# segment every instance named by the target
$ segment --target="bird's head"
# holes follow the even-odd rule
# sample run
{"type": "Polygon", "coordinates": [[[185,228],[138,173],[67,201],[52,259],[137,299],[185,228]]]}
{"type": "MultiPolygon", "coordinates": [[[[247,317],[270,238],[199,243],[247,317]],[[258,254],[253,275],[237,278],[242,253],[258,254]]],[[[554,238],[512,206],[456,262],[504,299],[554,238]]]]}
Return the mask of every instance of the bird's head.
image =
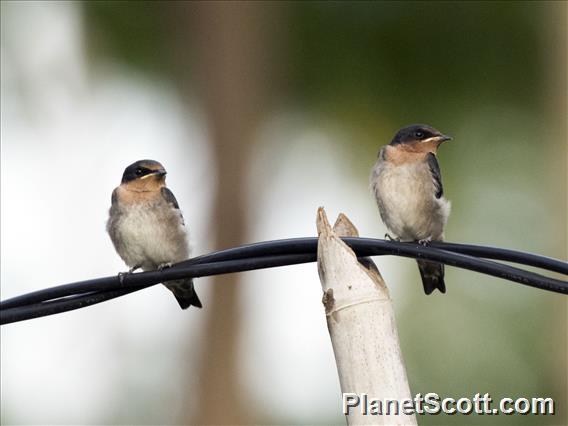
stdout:
{"type": "Polygon", "coordinates": [[[390,144],[392,146],[399,146],[404,148],[408,148],[414,151],[435,152],[440,144],[453,138],[443,134],[434,128],[430,126],[422,124],[414,124],[401,128],[395,135],[390,144]]]}
{"type": "Polygon", "coordinates": [[[139,160],[127,167],[123,174],[121,184],[136,190],[150,190],[157,189],[165,185],[165,177],[167,173],[164,167],[159,162],[152,160],[139,160]]]}

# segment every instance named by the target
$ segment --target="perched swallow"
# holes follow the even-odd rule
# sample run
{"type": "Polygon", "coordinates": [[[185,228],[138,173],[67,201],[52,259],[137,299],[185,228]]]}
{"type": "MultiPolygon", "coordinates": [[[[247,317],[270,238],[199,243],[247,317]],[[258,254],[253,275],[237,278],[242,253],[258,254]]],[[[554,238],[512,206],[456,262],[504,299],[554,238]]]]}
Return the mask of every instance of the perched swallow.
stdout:
{"type": "MultiPolygon", "coordinates": [[[[121,184],[112,192],[112,201],[107,224],[107,230],[118,254],[130,268],[130,273],[137,269],[141,268],[145,271],[160,269],[189,258],[188,233],[176,199],[165,183],[166,170],[159,162],[151,160],[140,160],[127,167],[123,174],[121,184]]],[[[163,283],[174,295],[183,310],[192,305],[201,308],[202,305],[195,291],[192,279],[181,279],[163,283]]]]}
{"type": "MultiPolygon", "coordinates": [[[[452,138],[427,125],[415,124],[400,129],[389,144],[381,148],[371,174],[370,183],[378,205],[381,218],[388,229],[400,241],[417,241],[424,245],[432,241],[444,241],[444,228],[450,213],[450,202],[443,197],[443,189],[440,169],[436,155],[439,145],[452,138]]],[[[427,261],[417,260],[425,293],[431,294],[436,288],[445,293],[444,264],[427,261]]]]}

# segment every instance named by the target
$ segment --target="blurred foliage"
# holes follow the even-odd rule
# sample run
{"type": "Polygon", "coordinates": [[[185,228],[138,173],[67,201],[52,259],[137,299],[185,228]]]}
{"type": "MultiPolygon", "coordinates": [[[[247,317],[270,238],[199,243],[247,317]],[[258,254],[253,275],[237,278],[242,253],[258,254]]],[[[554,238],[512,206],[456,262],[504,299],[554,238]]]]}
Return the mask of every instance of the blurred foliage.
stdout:
{"type": "Polygon", "coordinates": [[[89,36],[87,40],[88,50],[95,61],[102,57],[111,57],[126,65],[164,77],[170,74],[173,66],[171,52],[167,47],[171,41],[171,31],[169,24],[167,11],[163,2],[151,1],[138,3],[135,8],[129,1],[113,1],[102,0],[84,2],[83,6],[85,17],[85,23],[89,36]]]}
{"type": "MultiPolygon", "coordinates": [[[[293,101],[360,119],[378,111],[399,123],[405,116],[409,121],[429,110],[433,121],[448,114],[458,114],[467,106],[489,104],[495,100],[532,106],[540,88],[535,83],[540,67],[538,24],[544,5],[534,2],[290,2],[284,14],[281,5],[267,4],[267,8],[279,14],[278,24],[287,30],[286,53],[289,83],[286,94],[293,101]]],[[[182,2],[143,2],[134,7],[128,2],[98,1],[84,3],[92,52],[113,57],[127,64],[149,72],[170,75],[176,63],[173,49],[168,48],[175,37],[176,17],[185,6],[182,2]]]]}
{"type": "Polygon", "coordinates": [[[296,94],[321,103],[354,104],[348,98],[383,106],[388,99],[388,113],[395,117],[407,114],[421,114],[424,110],[438,106],[448,109],[447,102],[460,103],[466,100],[483,101],[485,97],[495,97],[505,101],[528,102],[538,91],[534,84],[539,65],[536,56],[539,5],[535,3],[488,2],[481,4],[474,2],[389,2],[333,3],[308,2],[293,4],[294,16],[291,20],[293,39],[290,51],[296,94]]]}

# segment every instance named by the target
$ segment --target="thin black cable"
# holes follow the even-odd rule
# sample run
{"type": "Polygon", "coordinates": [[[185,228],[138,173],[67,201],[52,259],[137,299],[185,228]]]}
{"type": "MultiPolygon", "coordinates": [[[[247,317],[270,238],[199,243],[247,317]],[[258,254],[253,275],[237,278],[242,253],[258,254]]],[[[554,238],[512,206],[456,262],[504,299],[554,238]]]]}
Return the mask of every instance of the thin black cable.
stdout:
{"type": "MultiPolygon", "coordinates": [[[[568,275],[568,263],[553,258],[507,249],[475,245],[440,242],[432,242],[428,246],[458,253],[495,260],[502,260],[536,267],[568,275]]],[[[180,264],[192,264],[196,261],[211,261],[232,259],[269,254],[288,254],[310,252],[317,250],[317,237],[312,237],[303,238],[285,239],[250,244],[224,250],[191,259],[180,264]]],[[[364,252],[358,242],[367,241],[371,244],[381,244],[385,247],[395,249],[401,244],[424,247],[414,243],[404,243],[379,239],[346,237],[342,238],[360,257],[372,254],[364,252]]],[[[390,253],[380,253],[379,255],[390,253]]]]}
{"type": "MultiPolygon", "coordinates": [[[[310,251],[315,250],[317,242],[315,238],[284,240],[254,244],[221,251],[182,262],[177,266],[196,264],[214,260],[219,261],[225,259],[235,259],[267,253],[283,254],[296,253],[306,250],[310,251]]],[[[14,298],[0,304],[1,309],[20,305],[16,302],[29,304],[34,296],[40,297],[37,301],[46,300],[56,297],[60,297],[75,293],[75,286],[79,285],[85,291],[106,289],[98,284],[108,285],[112,288],[116,286],[117,280],[115,276],[57,287],[50,289],[42,290],[27,295],[14,298]],[[108,283],[109,278],[115,278],[114,282],[108,283]],[[92,289],[88,285],[95,285],[92,289]]],[[[359,250],[358,256],[385,254],[382,250],[371,250],[376,243],[385,246],[396,246],[400,243],[369,239],[353,239],[345,238],[346,241],[359,250]],[[363,254],[360,249],[366,250],[363,254]],[[360,243],[364,243],[363,247],[360,243]]],[[[566,273],[568,268],[566,263],[539,256],[529,255],[533,258],[539,258],[549,262],[552,261],[557,263],[551,269],[566,273]]],[[[452,244],[462,251],[470,251],[474,248],[480,255],[482,249],[489,249],[493,251],[502,251],[501,249],[485,248],[452,244]]],[[[525,254],[508,250],[506,255],[492,256],[507,260],[514,260],[512,254],[516,256],[525,254]]],[[[543,262],[532,262],[528,264],[539,266],[543,262]]],[[[422,246],[416,246],[421,251],[422,246]]],[[[526,258],[520,260],[526,262],[526,258]]],[[[131,274],[130,278],[135,277],[131,274]]]]}
{"type": "MultiPolygon", "coordinates": [[[[287,255],[292,254],[315,253],[317,249],[317,237],[279,240],[250,244],[215,252],[178,263],[175,267],[185,266],[230,260],[234,260],[271,255],[287,255]]],[[[433,242],[430,247],[438,248],[448,251],[491,259],[502,260],[538,267],[559,273],[568,274],[568,263],[547,257],[505,249],[462,244],[433,242]]],[[[127,287],[127,283],[137,286],[136,278],[139,274],[125,276],[123,286],[117,286],[120,282],[118,276],[108,277],[64,285],[41,290],[15,297],[0,303],[0,308],[8,308],[30,304],[75,294],[80,291],[84,292],[99,291],[123,287],[127,287]]],[[[398,254],[400,247],[415,247],[416,251],[409,257],[416,257],[424,254],[430,249],[421,245],[366,238],[351,238],[347,237],[342,239],[361,257],[375,255],[398,254]]],[[[167,280],[165,275],[162,280],[167,280]]]]}
{"type": "MultiPolygon", "coordinates": [[[[155,285],[167,280],[160,277],[155,279],[155,274],[160,272],[146,272],[127,276],[132,281],[146,281],[150,280],[153,282],[140,285],[132,283],[124,283],[123,288],[110,290],[92,291],[77,295],[62,297],[54,300],[4,309],[0,313],[0,321],[2,325],[23,320],[70,311],[106,301],[155,285]]],[[[207,276],[234,272],[238,272],[311,262],[315,261],[316,254],[308,254],[268,256],[257,258],[224,261],[180,267],[176,267],[177,271],[172,271],[173,267],[167,272],[176,272],[173,279],[184,278],[190,276],[207,276]]],[[[95,283],[91,286],[89,282],[85,288],[93,288],[101,283],[95,283]]],[[[76,286],[80,283],[70,285],[76,286]]]]}
{"type": "MultiPolygon", "coordinates": [[[[76,309],[124,295],[167,280],[212,275],[316,261],[317,238],[298,238],[257,243],[224,250],[191,259],[164,270],[125,275],[122,285],[117,276],[96,279],[46,289],[0,302],[0,323],[3,324],[76,309]]],[[[568,275],[568,263],[545,257],[505,249],[449,243],[433,243],[428,247],[415,244],[364,238],[343,238],[360,257],[375,255],[392,254],[400,256],[433,260],[499,277],[534,287],[566,294],[568,290],[568,283],[510,266],[473,257],[469,254],[535,266],[568,275]]]]}
{"type": "Polygon", "coordinates": [[[512,262],[529,266],[545,269],[550,271],[564,274],[568,274],[568,263],[552,258],[544,256],[507,249],[475,245],[439,242],[431,242],[429,246],[433,247],[456,252],[473,256],[512,262]]]}
{"type": "MultiPolygon", "coordinates": [[[[141,286],[135,283],[124,284],[125,288],[118,290],[102,291],[98,294],[93,292],[76,296],[67,297],[56,300],[33,305],[7,309],[2,312],[2,323],[8,323],[63,312],[84,307],[127,294],[155,284],[155,282],[141,286]]],[[[315,252],[297,255],[271,256],[241,260],[226,261],[197,265],[175,266],[179,270],[171,277],[176,278],[190,276],[203,276],[229,272],[234,272],[315,261],[315,252]]],[[[516,280],[523,283],[527,280],[534,280],[532,273],[509,267],[504,272],[491,271],[490,274],[516,280]]],[[[492,268],[494,262],[486,261],[481,261],[465,267],[474,270],[481,271],[492,268]]],[[[458,264],[463,260],[459,254],[448,259],[448,264],[458,264]]],[[[135,275],[138,280],[145,278],[157,272],[150,272],[135,275]]],[[[380,247],[372,246],[370,251],[382,254],[380,247]]],[[[437,260],[439,255],[421,256],[432,260],[437,260]]],[[[406,257],[412,257],[412,253],[406,253],[406,257]]],[[[99,286],[98,279],[94,284],[99,286]]],[[[537,275],[537,279],[544,278],[537,275]]],[[[136,278],[132,274],[130,278],[136,278]]]]}

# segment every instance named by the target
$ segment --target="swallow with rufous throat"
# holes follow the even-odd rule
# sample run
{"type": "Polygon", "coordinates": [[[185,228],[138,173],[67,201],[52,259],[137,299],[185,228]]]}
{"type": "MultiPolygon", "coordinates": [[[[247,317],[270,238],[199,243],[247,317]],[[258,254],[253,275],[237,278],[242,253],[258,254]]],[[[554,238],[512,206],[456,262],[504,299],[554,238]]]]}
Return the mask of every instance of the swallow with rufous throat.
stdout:
{"type": "MultiPolygon", "coordinates": [[[[414,124],[400,129],[389,144],[381,148],[371,174],[370,181],[371,188],[376,200],[382,220],[390,232],[400,241],[415,241],[426,245],[431,241],[444,241],[444,228],[450,213],[450,202],[444,198],[441,174],[437,156],[437,151],[441,143],[453,139],[428,125],[414,124]]],[[[417,260],[425,293],[430,295],[436,288],[445,293],[444,264],[429,261],[417,260]]]]}
{"type": "MultiPolygon", "coordinates": [[[[159,162],[151,160],[140,160],[128,166],[124,171],[121,183],[113,192],[107,227],[107,231],[118,254],[130,269],[129,274],[140,268],[145,271],[159,270],[189,258],[188,232],[176,199],[165,183],[166,170],[159,162]]],[[[195,291],[192,278],[169,281],[163,283],[174,295],[182,309],[186,309],[190,306],[203,307],[195,291]]]]}

